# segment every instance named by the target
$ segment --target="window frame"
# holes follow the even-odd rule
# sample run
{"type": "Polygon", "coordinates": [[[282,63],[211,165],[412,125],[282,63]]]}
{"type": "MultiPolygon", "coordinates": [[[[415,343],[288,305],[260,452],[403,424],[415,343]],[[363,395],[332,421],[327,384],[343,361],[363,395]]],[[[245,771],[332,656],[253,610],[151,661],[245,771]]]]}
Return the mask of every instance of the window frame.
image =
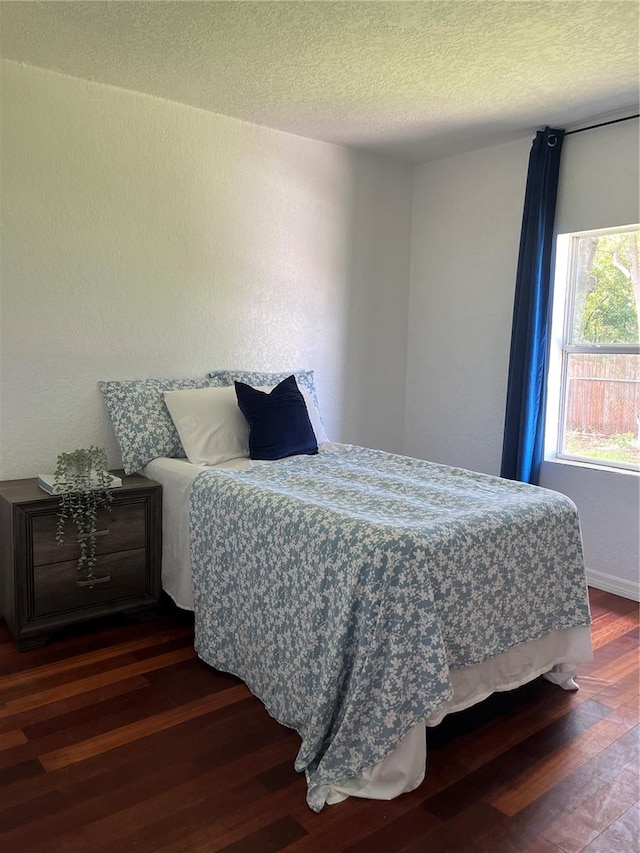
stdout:
{"type": "MultiPolygon", "coordinates": [[[[569,244],[564,263],[558,265],[558,250],[556,257],[556,275],[555,286],[564,286],[564,297],[561,303],[554,299],[552,322],[555,327],[557,322],[556,313],[562,304],[562,329],[559,344],[559,384],[557,400],[555,404],[556,424],[555,448],[551,455],[559,460],[584,464],[598,469],[611,468],[633,473],[640,473],[640,464],[628,463],[569,454],[562,451],[565,445],[565,431],[568,406],[569,386],[568,377],[570,354],[621,354],[640,355],[640,344],[571,344],[574,327],[577,279],[578,241],[584,237],[626,233],[640,230],[639,223],[625,226],[590,230],[558,235],[557,250],[561,244],[561,240],[568,240],[569,244]]],[[[550,370],[553,364],[552,358],[550,362],[550,370]]]]}

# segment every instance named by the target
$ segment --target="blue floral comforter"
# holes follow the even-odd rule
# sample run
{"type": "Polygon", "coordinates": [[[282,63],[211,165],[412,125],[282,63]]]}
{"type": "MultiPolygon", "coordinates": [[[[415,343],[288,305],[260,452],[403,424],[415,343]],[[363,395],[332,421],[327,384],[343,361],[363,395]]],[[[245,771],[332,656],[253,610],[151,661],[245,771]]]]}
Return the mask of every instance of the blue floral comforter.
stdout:
{"type": "Polygon", "coordinates": [[[321,810],[331,787],[357,774],[393,750],[407,731],[450,700],[449,668],[472,665],[555,629],[590,624],[578,515],[568,497],[532,486],[360,447],[347,447],[315,456],[298,456],[241,472],[217,470],[199,474],[192,487],[190,518],[197,654],[211,666],[240,676],[276,719],[299,732],[302,742],[295,768],[307,774],[309,806],[321,810]]]}

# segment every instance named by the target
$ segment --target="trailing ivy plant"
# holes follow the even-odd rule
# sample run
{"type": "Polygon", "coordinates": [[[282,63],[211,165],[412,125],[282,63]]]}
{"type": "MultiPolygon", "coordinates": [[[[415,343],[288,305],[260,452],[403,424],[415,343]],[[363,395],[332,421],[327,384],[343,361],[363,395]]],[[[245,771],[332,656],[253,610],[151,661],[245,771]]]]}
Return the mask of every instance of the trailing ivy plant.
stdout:
{"type": "Polygon", "coordinates": [[[60,504],[57,523],[56,538],[58,545],[64,544],[65,522],[70,521],[75,528],[79,548],[78,571],[84,574],[88,582],[95,579],[97,528],[96,522],[98,510],[110,506],[112,501],[111,482],[105,449],[92,446],[59,455],[55,472],[54,486],[60,498],[60,504]]]}

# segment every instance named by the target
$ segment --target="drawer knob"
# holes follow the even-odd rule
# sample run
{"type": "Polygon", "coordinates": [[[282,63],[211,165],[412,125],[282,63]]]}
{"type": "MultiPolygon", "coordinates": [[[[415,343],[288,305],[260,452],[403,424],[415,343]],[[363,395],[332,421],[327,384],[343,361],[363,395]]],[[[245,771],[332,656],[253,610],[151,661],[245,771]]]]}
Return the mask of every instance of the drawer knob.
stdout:
{"type": "Polygon", "coordinates": [[[109,528],[105,528],[103,529],[97,530],[95,534],[97,536],[105,536],[109,535],[110,530],[109,528]]]}
{"type": "Polygon", "coordinates": [[[96,584],[107,583],[111,581],[111,575],[110,574],[94,578],[90,580],[76,580],[76,585],[82,588],[84,587],[93,588],[96,584]]]}

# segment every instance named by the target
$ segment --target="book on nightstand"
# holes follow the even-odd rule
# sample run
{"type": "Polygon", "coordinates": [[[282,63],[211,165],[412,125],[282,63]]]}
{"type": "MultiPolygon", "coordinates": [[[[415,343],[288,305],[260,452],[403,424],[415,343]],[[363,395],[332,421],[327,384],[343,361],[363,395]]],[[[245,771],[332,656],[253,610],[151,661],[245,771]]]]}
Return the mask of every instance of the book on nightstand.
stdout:
{"type": "MultiPolygon", "coordinates": [[[[37,480],[37,485],[43,490],[49,494],[54,495],[59,494],[59,490],[55,486],[55,473],[39,474],[37,480]]],[[[122,487],[122,479],[114,475],[110,475],[110,481],[107,485],[108,489],[122,487]]],[[[101,488],[96,482],[95,486],[91,488],[101,488]]]]}

